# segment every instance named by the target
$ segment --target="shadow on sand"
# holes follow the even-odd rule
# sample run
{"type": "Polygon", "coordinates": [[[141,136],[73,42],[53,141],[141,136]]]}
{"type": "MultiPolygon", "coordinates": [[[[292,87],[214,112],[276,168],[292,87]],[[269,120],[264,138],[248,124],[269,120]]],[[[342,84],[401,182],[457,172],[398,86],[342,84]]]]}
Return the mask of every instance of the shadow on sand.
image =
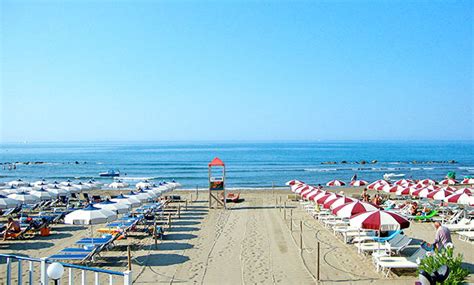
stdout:
{"type": "Polygon", "coordinates": [[[187,226],[198,225],[202,222],[196,221],[188,221],[176,220],[178,221],[174,221],[173,224],[175,226],[187,226]]]}
{"type": "Polygon", "coordinates": [[[185,240],[197,238],[197,235],[191,234],[183,234],[181,233],[177,234],[174,233],[170,234],[165,234],[164,238],[162,239],[167,240],[185,240]]]}
{"type": "MultiPolygon", "coordinates": [[[[4,243],[0,245],[0,250],[10,250],[15,251],[33,249],[41,249],[51,247],[55,245],[54,243],[48,242],[37,241],[33,242],[24,242],[20,240],[16,240],[18,241],[9,241],[8,243],[4,243]]],[[[11,252],[7,254],[17,254],[17,252],[11,252]]]]}
{"type": "Polygon", "coordinates": [[[184,263],[185,262],[189,260],[189,257],[176,254],[151,254],[147,256],[143,256],[136,258],[136,262],[141,265],[148,266],[165,266],[184,263]]]}
{"type": "Polygon", "coordinates": [[[167,229],[167,231],[172,233],[175,232],[188,232],[197,231],[200,229],[196,227],[176,227],[176,223],[175,222],[175,227],[171,227],[170,229],[167,229]]]}

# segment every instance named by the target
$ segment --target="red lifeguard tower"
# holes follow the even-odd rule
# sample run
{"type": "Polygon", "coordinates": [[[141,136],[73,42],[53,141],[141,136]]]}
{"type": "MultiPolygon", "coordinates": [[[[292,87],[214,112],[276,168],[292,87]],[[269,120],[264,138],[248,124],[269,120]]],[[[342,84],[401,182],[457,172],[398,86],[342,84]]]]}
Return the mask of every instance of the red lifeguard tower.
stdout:
{"type": "Polygon", "coordinates": [[[220,205],[226,210],[226,202],[225,179],[225,164],[220,158],[216,157],[208,164],[209,182],[209,209],[211,209],[215,203],[218,209],[220,205]]]}

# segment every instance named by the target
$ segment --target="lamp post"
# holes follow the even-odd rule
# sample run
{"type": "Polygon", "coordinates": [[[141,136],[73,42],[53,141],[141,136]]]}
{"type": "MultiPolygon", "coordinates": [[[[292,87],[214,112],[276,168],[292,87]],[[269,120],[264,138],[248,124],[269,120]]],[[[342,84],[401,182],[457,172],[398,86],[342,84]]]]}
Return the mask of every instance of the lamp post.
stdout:
{"type": "Polygon", "coordinates": [[[64,268],[62,264],[57,262],[53,262],[55,263],[50,264],[47,269],[47,274],[50,279],[54,280],[54,284],[57,285],[61,284],[59,282],[59,281],[62,276],[64,272],[64,268]]]}

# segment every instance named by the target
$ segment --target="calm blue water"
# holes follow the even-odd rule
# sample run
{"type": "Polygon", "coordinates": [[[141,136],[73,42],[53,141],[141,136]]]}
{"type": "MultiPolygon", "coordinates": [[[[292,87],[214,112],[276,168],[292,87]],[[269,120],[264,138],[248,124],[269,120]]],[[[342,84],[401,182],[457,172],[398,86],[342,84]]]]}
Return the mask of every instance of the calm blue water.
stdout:
{"type": "MultiPolygon", "coordinates": [[[[40,165],[18,165],[16,170],[0,169],[0,181],[8,181],[18,178],[35,181],[40,178],[63,180],[70,178],[86,179],[93,177],[98,179],[98,173],[113,168],[118,169],[130,177],[153,177],[157,180],[169,180],[174,178],[187,188],[207,186],[207,164],[213,157],[218,156],[227,164],[227,187],[258,187],[283,184],[290,179],[300,179],[308,183],[321,184],[336,178],[348,181],[355,172],[360,178],[371,181],[382,177],[384,173],[403,173],[408,177],[441,179],[449,171],[455,171],[458,177],[474,174],[474,142],[327,142],[303,142],[301,143],[41,143],[19,144],[0,144],[0,162],[31,161],[42,161],[48,163],[40,165]],[[348,164],[326,165],[320,163],[327,161],[335,161],[340,162],[344,160],[350,162],[364,160],[368,161],[377,160],[377,164],[348,164]],[[412,164],[414,160],[422,162],[456,160],[456,164],[443,163],[437,164],[412,164]],[[73,164],[76,160],[81,164],[73,164]]],[[[104,183],[112,179],[102,179],[104,183]]]]}

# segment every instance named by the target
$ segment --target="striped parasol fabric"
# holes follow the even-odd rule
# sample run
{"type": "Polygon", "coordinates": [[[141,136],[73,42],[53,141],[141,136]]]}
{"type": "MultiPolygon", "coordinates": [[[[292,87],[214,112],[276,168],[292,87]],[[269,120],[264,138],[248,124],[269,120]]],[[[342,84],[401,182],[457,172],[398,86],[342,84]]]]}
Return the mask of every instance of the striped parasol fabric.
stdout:
{"type": "Polygon", "coordinates": [[[307,186],[306,188],[299,193],[304,199],[306,195],[307,194],[312,191],[313,191],[313,188],[311,186],[307,186]]]}
{"type": "Polygon", "coordinates": [[[299,180],[291,180],[285,183],[287,186],[291,186],[301,184],[305,184],[305,183],[299,180]]]}
{"type": "Polygon", "coordinates": [[[454,203],[458,204],[469,205],[472,198],[472,195],[465,193],[460,193],[458,194],[453,194],[449,196],[444,199],[445,202],[454,203]]]}
{"type": "Polygon", "coordinates": [[[404,186],[398,185],[389,186],[391,185],[385,185],[382,189],[384,192],[389,193],[397,193],[395,192],[400,191],[408,187],[404,186]]]}
{"type": "Polygon", "coordinates": [[[398,196],[410,195],[411,193],[411,188],[409,187],[405,187],[407,188],[404,188],[400,190],[398,190],[395,194],[398,196]]]}
{"type": "Polygon", "coordinates": [[[454,185],[458,183],[456,180],[452,179],[445,179],[441,181],[438,183],[441,185],[454,185]]]}
{"type": "Polygon", "coordinates": [[[296,184],[298,185],[294,185],[290,186],[291,191],[298,194],[300,193],[302,188],[306,187],[306,184],[296,184]]]}
{"type": "Polygon", "coordinates": [[[372,190],[377,186],[381,185],[385,185],[390,184],[390,183],[384,180],[380,179],[381,180],[377,180],[368,185],[367,188],[372,190]]]}
{"type": "Polygon", "coordinates": [[[329,187],[338,186],[344,186],[345,184],[345,182],[335,179],[337,180],[332,180],[326,183],[326,186],[331,186],[329,187]]]}
{"type": "Polygon", "coordinates": [[[412,193],[411,195],[416,197],[427,198],[427,195],[432,192],[435,192],[433,191],[432,191],[427,188],[422,188],[424,189],[420,189],[413,192],[412,193]]]}
{"type": "Polygon", "coordinates": [[[425,179],[418,181],[417,185],[418,184],[426,186],[431,185],[435,185],[436,183],[437,182],[431,179],[425,179]]]}
{"type": "Polygon", "coordinates": [[[341,205],[332,209],[332,213],[342,218],[349,218],[354,215],[370,211],[378,210],[378,209],[374,204],[358,201],[353,201],[355,202],[350,202],[346,204],[341,205]]]}
{"type": "Polygon", "coordinates": [[[428,189],[432,191],[438,190],[442,188],[441,187],[436,185],[430,185],[426,187],[428,189]]]}
{"type": "Polygon", "coordinates": [[[453,194],[453,192],[448,190],[441,189],[439,190],[430,192],[427,196],[427,198],[433,199],[436,200],[443,200],[447,197],[453,194]]]}
{"type": "Polygon", "coordinates": [[[358,214],[351,217],[350,222],[350,226],[363,229],[369,229],[382,231],[386,231],[404,229],[410,227],[410,222],[405,218],[399,214],[393,212],[381,210],[375,210],[358,214]]]}
{"type": "Polygon", "coordinates": [[[364,180],[353,180],[355,181],[351,181],[350,186],[358,187],[368,185],[368,182],[364,180]]]}
{"type": "Polygon", "coordinates": [[[342,196],[342,197],[331,200],[330,201],[325,203],[323,207],[327,209],[333,209],[337,207],[348,203],[357,201],[357,199],[345,196],[342,196]]]}
{"type": "Polygon", "coordinates": [[[474,184],[474,178],[464,178],[461,183],[462,184],[474,184]]]}
{"type": "Polygon", "coordinates": [[[324,204],[329,198],[329,201],[333,199],[335,199],[341,196],[334,193],[329,193],[329,192],[327,193],[316,201],[316,203],[320,204],[320,205],[324,204]]]}
{"type": "Polygon", "coordinates": [[[317,196],[320,192],[321,194],[322,190],[316,189],[314,190],[307,195],[306,198],[309,200],[313,200],[315,196],[317,196]]]}
{"type": "Polygon", "coordinates": [[[313,197],[313,201],[315,202],[324,196],[328,194],[329,194],[331,193],[323,190],[320,190],[320,191],[317,195],[313,197]]]}
{"type": "Polygon", "coordinates": [[[440,188],[437,190],[441,189],[449,191],[457,191],[457,188],[452,186],[447,186],[440,188]]]}
{"type": "Polygon", "coordinates": [[[462,188],[457,190],[453,193],[458,194],[465,193],[470,195],[474,194],[474,189],[468,188],[462,188]]]}
{"type": "Polygon", "coordinates": [[[413,182],[412,180],[404,179],[400,179],[393,183],[395,185],[401,185],[399,186],[403,185],[412,184],[413,182]]]}

